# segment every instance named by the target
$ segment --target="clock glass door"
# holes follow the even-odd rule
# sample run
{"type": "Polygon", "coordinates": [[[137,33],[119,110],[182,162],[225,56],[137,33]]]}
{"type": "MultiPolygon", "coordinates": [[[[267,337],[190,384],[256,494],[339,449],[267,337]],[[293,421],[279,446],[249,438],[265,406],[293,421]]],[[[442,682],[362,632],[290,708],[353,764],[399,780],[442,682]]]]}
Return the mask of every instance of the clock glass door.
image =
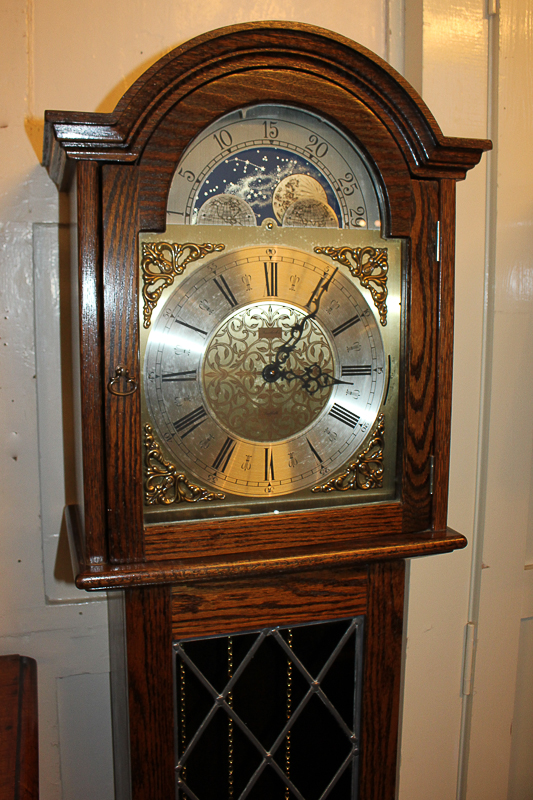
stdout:
{"type": "Polygon", "coordinates": [[[217,800],[221,797],[235,798],[316,800],[327,797],[331,800],[357,800],[360,741],[360,714],[362,679],[364,617],[288,627],[269,628],[230,636],[219,636],[175,642],[177,785],[179,797],[195,797],[199,800],[217,800]]]}
{"type": "Polygon", "coordinates": [[[263,105],[232,112],[211,125],[190,144],[177,167],[169,195],[166,233],[140,235],[142,403],[145,458],[145,518],[147,523],[304,510],[395,499],[401,316],[401,242],[381,239],[379,185],[360,150],[336,126],[312,113],[284,106],[263,105]]]}

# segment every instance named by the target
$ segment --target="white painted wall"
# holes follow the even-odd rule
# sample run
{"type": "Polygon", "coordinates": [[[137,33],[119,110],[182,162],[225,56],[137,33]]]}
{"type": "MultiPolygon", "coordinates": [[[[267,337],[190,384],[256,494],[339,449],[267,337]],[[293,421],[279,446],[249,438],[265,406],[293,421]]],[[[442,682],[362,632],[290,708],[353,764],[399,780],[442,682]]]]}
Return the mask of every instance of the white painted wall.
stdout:
{"type": "MultiPolygon", "coordinates": [[[[484,164],[473,171],[458,191],[457,302],[450,523],[478,545],[456,554],[414,561],[411,567],[400,790],[400,800],[452,800],[455,796],[463,732],[472,721],[468,800],[507,797],[515,675],[520,665],[509,800],[528,800],[527,745],[533,736],[524,704],[533,704],[527,661],[531,648],[531,620],[523,623],[522,650],[518,657],[520,606],[530,489],[531,431],[529,348],[532,310],[530,152],[531,42],[531,0],[501,0],[501,27],[486,18],[484,0],[407,0],[407,67],[446,134],[485,137],[499,110],[498,195],[484,164]],[[479,612],[474,597],[480,583],[478,677],[473,702],[463,703],[460,691],[464,624],[479,612]],[[488,68],[500,45],[499,105],[489,109],[488,68]],[[498,222],[491,221],[492,238],[486,238],[486,198],[497,204],[498,222]],[[482,559],[489,567],[480,580],[482,559]]],[[[251,19],[294,19],[331,28],[357,40],[401,68],[403,61],[402,0],[254,0],[230,5],[206,0],[200,5],[168,0],[0,0],[0,253],[0,388],[1,418],[0,653],[19,652],[36,658],[39,663],[41,800],[111,800],[108,702],[105,690],[108,665],[106,604],[77,591],[71,584],[60,534],[64,498],[61,390],[59,378],[58,201],[56,190],[39,164],[44,109],[110,111],[132,81],[169,49],[205,30],[251,19]]],[[[528,558],[533,563],[533,535],[528,558]]]]}

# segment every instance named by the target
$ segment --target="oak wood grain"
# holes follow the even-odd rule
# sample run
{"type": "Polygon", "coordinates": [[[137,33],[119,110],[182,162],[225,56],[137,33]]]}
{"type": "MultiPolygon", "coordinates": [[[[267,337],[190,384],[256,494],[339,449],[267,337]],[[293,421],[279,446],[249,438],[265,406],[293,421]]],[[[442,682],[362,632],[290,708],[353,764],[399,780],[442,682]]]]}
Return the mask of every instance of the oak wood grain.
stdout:
{"type": "Polygon", "coordinates": [[[113,742],[113,752],[114,796],[115,800],[131,800],[131,788],[130,723],[128,689],[128,672],[126,622],[126,603],[124,591],[108,592],[107,607],[108,611],[111,707],[113,742]]]}
{"type": "Polygon", "coordinates": [[[461,535],[449,529],[444,533],[406,534],[359,541],[356,547],[344,546],[329,550],[325,548],[303,548],[280,552],[242,554],[240,558],[231,557],[171,560],[128,565],[113,565],[109,564],[80,568],[75,585],[88,591],[106,588],[111,589],[127,586],[146,586],[193,581],[223,579],[245,575],[254,575],[310,569],[350,567],[364,563],[394,558],[405,558],[449,552],[466,546],[467,540],[461,535]]]}
{"type": "Polygon", "coordinates": [[[360,800],[393,800],[396,796],[396,772],[402,644],[404,583],[404,561],[391,561],[370,566],[368,575],[369,587],[368,607],[365,623],[365,642],[361,740],[360,800]]]}
{"type": "Polygon", "coordinates": [[[0,656],[0,800],[35,800],[39,797],[37,683],[37,666],[35,660],[17,655],[0,656]]]}
{"type": "MultiPolygon", "coordinates": [[[[118,563],[140,561],[143,557],[142,500],[142,458],[140,438],[140,392],[138,322],[138,262],[137,243],[138,173],[134,168],[106,165],[102,171],[104,324],[106,346],[104,372],[106,429],[109,560],[118,563]],[[126,396],[118,396],[109,391],[109,382],[114,378],[119,367],[124,368],[137,387],[136,391],[126,396]]],[[[126,391],[130,388],[123,378],[117,383],[119,391],[126,391]]]]}
{"type": "MultiPolygon", "coordinates": [[[[440,252],[438,299],[438,323],[435,432],[435,449],[433,512],[433,525],[435,530],[442,530],[446,527],[448,500],[452,390],[453,358],[454,286],[455,237],[449,234],[442,236],[440,252]]],[[[443,180],[440,184],[440,222],[442,231],[455,231],[455,181],[443,180]]]]}
{"type": "Polygon", "coordinates": [[[219,633],[230,633],[288,624],[294,625],[312,621],[329,620],[365,614],[366,608],[367,584],[366,570],[340,569],[336,570],[303,571],[295,575],[265,575],[252,578],[211,582],[206,584],[180,584],[172,588],[172,629],[174,638],[182,638],[219,633]]]}
{"type": "Polygon", "coordinates": [[[381,505],[328,508],[305,512],[286,514],[236,517],[227,520],[205,519],[198,522],[147,526],[145,532],[145,554],[147,560],[226,555],[236,555],[248,551],[266,552],[297,547],[341,546],[350,542],[355,546],[357,540],[370,536],[391,535],[402,531],[402,506],[398,503],[385,503],[381,505]]]}
{"type": "Polygon", "coordinates": [[[148,589],[131,589],[126,591],[125,604],[126,638],[127,648],[131,775],[131,800],[167,800],[175,795],[174,776],[174,713],[173,690],[172,635],[170,608],[170,591],[168,587],[153,587],[148,589]]]}
{"type": "Polygon", "coordinates": [[[405,392],[402,479],[403,531],[423,530],[431,526],[430,459],[434,452],[434,439],[436,388],[436,369],[438,268],[436,264],[436,235],[438,215],[438,183],[429,181],[413,182],[416,207],[415,221],[411,237],[410,258],[410,267],[406,276],[407,284],[408,308],[406,316],[404,388],[405,392]]]}
{"type": "Polygon", "coordinates": [[[77,274],[74,279],[77,283],[79,308],[78,328],[79,332],[79,395],[81,419],[81,442],[83,469],[83,511],[85,542],[85,557],[88,563],[107,560],[105,489],[104,477],[106,472],[105,457],[102,376],[103,360],[102,297],[101,231],[100,172],[97,162],[83,162],[78,165],[77,173],[78,243],[78,263],[75,267],[77,274]]]}

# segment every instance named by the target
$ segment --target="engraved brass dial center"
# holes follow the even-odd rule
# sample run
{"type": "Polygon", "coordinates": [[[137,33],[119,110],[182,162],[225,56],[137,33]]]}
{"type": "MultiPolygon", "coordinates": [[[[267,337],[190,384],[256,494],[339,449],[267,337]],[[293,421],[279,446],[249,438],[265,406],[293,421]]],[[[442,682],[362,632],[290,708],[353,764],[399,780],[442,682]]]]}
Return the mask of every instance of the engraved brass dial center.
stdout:
{"type": "Polygon", "coordinates": [[[202,371],[202,384],[207,406],[211,414],[227,432],[252,442],[273,442],[287,439],[314,423],[326,408],[333,387],[324,385],[311,392],[307,389],[303,377],[317,366],[324,375],[334,376],[334,358],[329,340],[321,326],[313,319],[307,319],[297,344],[280,370],[275,362],[277,351],[290,339],[292,330],[307,317],[305,312],[287,303],[264,302],[240,309],[229,316],[218,326],[206,348],[202,371]]]}

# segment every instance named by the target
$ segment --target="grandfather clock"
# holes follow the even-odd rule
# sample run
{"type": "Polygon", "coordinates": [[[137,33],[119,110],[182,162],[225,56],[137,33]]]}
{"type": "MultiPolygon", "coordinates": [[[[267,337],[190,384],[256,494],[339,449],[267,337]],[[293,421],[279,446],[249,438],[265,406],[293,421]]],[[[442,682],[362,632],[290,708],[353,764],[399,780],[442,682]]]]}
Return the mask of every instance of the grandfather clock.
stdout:
{"type": "Polygon", "coordinates": [[[136,800],[261,798],[392,800],[395,788],[405,557],[443,553],[465,546],[466,539],[446,526],[451,402],[455,185],[491,145],[486,141],[445,138],[418,94],[392,69],[369,51],[331,32],[293,23],[263,22],[216,30],[181,46],[158,61],[128,90],[112,114],[46,113],[44,162],[60,190],[70,191],[77,229],[71,283],[76,296],[77,504],[65,509],[80,589],[109,591],[116,796],[136,800]]]}

